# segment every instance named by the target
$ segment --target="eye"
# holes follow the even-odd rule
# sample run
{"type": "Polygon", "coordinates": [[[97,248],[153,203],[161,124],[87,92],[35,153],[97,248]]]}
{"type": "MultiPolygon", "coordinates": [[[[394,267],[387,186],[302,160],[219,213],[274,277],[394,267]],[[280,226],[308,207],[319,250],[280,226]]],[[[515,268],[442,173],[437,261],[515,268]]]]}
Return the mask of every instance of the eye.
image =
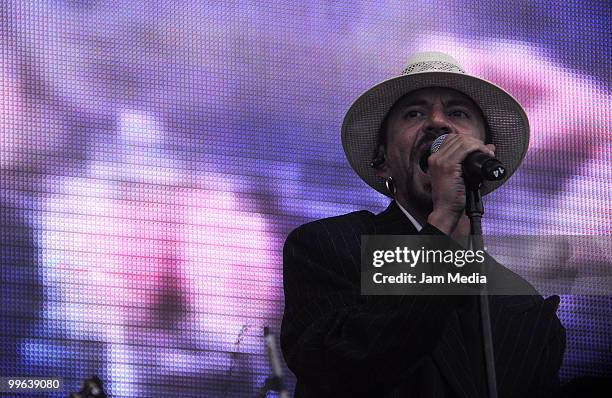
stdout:
{"type": "Polygon", "coordinates": [[[423,116],[424,114],[423,112],[416,110],[410,110],[406,112],[404,116],[406,118],[415,118],[423,116]]]}
{"type": "Polygon", "coordinates": [[[454,117],[461,118],[469,119],[470,117],[470,115],[466,112],[462,110],[455,110],[451,112],[450,113],[449,115],[454,117]]]}

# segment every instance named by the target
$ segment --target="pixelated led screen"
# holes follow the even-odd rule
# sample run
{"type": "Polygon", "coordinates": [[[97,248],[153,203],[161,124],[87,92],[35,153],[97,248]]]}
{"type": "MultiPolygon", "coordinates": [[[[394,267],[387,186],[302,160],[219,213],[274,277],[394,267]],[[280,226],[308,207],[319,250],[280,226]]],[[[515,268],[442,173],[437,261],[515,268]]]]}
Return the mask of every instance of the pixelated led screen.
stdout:
{"type": "MultiPolygon", "coordinates": [[[[271,373],[262,335],[266,325],[278,336],[283,307],[281,250],[286,235],[296,226],[314,219],[362,209],[381,212],[389,201],[363,184],[346,163],[339,137],[343,115],[359,94],[379,81],[398,75],[411,52],[429,50],[448,52],[467,70],[504,87],[523,104],[531,122],[531,146],[522,168],[504,187],[486,198],[485,232],[501,230],[517,234],[611,235],[612,147],[610,137],[611,8],[608,2],[517,1],[513,2],[463,1],[307,2],[92,1],[3,1],[1,12],[0,226],[1,236],[1,376],[56,376],[64,379],[62,398],[79,389],[83,379],[96,374],[112,397],[252,397],[271,373]]],[[[561,375],[564,381],[576,376],[610,376],[612,372],[612,300],[608,296],[563,296],[559,314],[569,336],[561,375]]],[[[295,378],[288,373],[286,382],[292,390],[295,378]]]]}

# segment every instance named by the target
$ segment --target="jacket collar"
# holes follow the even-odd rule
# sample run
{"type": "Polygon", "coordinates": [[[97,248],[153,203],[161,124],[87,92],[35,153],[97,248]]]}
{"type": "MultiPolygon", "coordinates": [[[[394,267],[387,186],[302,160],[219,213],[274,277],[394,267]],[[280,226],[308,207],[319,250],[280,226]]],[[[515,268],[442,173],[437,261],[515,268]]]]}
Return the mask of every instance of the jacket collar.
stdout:
{"type": "Polygon", "coordinates": [[[407,234],[405,235],[415,234],[418,232],[412,223],[401,210],[395,201],[392,201],[387,208],[387,209],[375,216],[375,234],[381,234],[394,235],[407,234]]]}

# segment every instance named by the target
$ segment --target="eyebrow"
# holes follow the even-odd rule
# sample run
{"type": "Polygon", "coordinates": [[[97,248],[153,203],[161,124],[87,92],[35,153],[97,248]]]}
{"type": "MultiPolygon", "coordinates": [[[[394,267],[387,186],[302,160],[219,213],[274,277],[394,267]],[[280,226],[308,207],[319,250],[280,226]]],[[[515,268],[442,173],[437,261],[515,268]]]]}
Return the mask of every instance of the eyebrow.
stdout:
{"type": "Polygon", "coordinates": [[[471,108],[477,108],[477,104],[476,106],[471,100],[463,99],[451,99],[442,104],[446,107],[461,106],[465,106],[471,108]]]}
{"type": "Polygon", "coordinates": [[[402,107],[415,106],[423,106],[428,105],[428,102],[425,100],[420,99],[422,100],[416,100],[412,101],[412,100],[407,102],[403,104],[401,104],[402,107]]]}

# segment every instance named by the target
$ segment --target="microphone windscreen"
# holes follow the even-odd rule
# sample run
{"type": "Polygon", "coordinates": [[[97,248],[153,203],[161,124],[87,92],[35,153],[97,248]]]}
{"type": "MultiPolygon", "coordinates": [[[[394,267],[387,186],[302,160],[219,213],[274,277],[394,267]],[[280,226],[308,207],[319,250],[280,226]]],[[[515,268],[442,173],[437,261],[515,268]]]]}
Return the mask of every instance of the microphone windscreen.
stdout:
{"type": "Polygon", "coordinates": [[[431,153],[434,153],[438,151],[444,142],[448,135],[449,134],[443,134],[435,139],[431,145],[430,150],[431,153]]]}

